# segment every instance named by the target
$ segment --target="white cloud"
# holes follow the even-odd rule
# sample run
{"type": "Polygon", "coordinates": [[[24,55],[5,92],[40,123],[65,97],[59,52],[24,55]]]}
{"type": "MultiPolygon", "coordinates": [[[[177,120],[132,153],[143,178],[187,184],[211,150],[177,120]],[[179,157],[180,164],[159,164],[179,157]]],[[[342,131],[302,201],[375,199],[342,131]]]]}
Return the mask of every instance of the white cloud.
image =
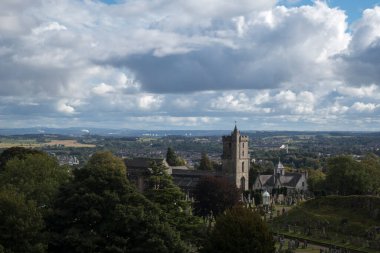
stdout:
{"type": "Polygon", "coordinates": [[[380,31],[380,6],[376,6],[372,9],[367,9],[363,11],[363,16],[360,20],[353,24],[353,37],[352,41],[350,45],[351,50],[355,51],[359,51],[364,50],[369,47],[370,47],[372,43],[379,39],[380,31]]]}
{"type": "Polygon", "coordinates": [[[380,105],[378,105],[371,103],[356,102],[350,107],[359,112],[373,112],[374,110],[380,106],[380,105]]]}
{"type": "Polygon", "coordinates": [[[63,99],[63,100],[58,101],[57,106],[57,110],[62,113],[70,115],[70,114],[74,114],[75,112],[75,108],[71,105],[69,104],[67,100],[63,99]]]}
{"type": "Polygon", "coordinates": [[[349,109],[349,107],[347,106],[340,105],[337,101],[329,108],[328,109],[329,113],[336,114],[341,114],[346,113],[349,109]]]}
{"type": "Polygon", "coordinates": [[[47,115],[44,119],[47,124],[53,124],[61,114],[77,116],[77,122],[97,122],[101,119],[120,119],[135,115],[140,116],[140,123],[144,124],[143,118],[165,122],[177,126],[197,126],[219,124],[238,118],[244,118],[247,126],[256,120],[263,124],[280,126],[297,122],[296,127],[305,127],[301,124],[324,124],[341,121],[349,125],[354,119],[379,117],[380,53],[380,6],[365,10],[363,17],[347,30],[346,14],[340,9],[331,8],[321,0],[310,6],[290,7],[278,6],[274,0],[242,1],[197,0],[181,1],[130,1],[109,5],[96,1],[60,1],[2,0],[0,6],[0,114],[13,119],[28,114],[47,115]]]}
{"type": "Polygon", "coordinates": [[[282,91],[275,96],[275,98],[279,103],[283,103],[292,102],[296,101],[297,97],[295,93],[289,90],[285,91],[282,91]]]}
{"type": "Polygon", "coordinates": [[[41,35],[39,34],[50,31],[56,31],[67,30],[67,28],[65,26],[61,25],[57,22],[52,22],[50,23],[44,24],[32,30],[33,34],[37,35],[41,35]]]}
{"type": "Polygon", "coordinates": [[[142,122],[151,124],[154,123],[158,128],[167,126],[169,124],[173,126],[184,126],[188,127],[201,126],[205,124],[207,125],[211,125],[216,123],[222,119],[215,117],[185,117],[165,116],[149,116],[145,117],[136,117],[132,118],[138,122],[142,122]]]}
{"type": "Polygon", "coordinates": [[[380,94],[378,86],[374,84],[373,84],[369,86],[353,87],[343,86],[338,88],[338,92],[346,96],[353,97],[357,97],[362,98],[366,97],[371,98],[380,98],[380,94]]]}
{"type": "Polygon", "coordinates": [[[250,92],[239,91],[241,92],[226,92],[216,98],[211,100],[210,107],[214,110],[236,112],[256,112],[269,113],[272,111],[270,108],[262,107],[261,105],[269,101],[270,99],[268,92],[259,92],[258,94],[254,95],[250,92]]]}
{"type": "Polygon", "coordinates": [[[115,91],[114,87],[113,87],[110,85],[103,83],[102,83],[98,85],[92,89],[93,92],[98,95],[105,95],[106,93],[110,93],[114,91],[115,91]]]}
{"type": "Polygon", "coordinates": [[[162,101],[162,97],[160,96],[149,94],[140,94],[138,98],[138,105],[141,109],[145,110],[158,109],[161,105],[162,101]]]}

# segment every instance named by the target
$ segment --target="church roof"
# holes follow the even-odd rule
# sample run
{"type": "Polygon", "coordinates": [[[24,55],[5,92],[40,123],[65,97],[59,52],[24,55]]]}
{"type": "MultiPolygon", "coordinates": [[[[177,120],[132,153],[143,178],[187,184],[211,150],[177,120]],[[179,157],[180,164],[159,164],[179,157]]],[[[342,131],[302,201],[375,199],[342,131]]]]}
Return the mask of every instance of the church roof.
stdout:
{"type": "Polygon", "coordinates": [[[151,158],[136,158],[132,159],[125,159],[124,161],[126,165],[126,166],[137,167],[150,167],[150,166],[152,162],[156,162],[157,164],[165,162],[164,161],[164,159],[160,158],[155,158],[157,159],[151,158]]]}
{"type": "MultiPolygon", "coordinates": [[[[296,187],[296,186],[302,177],[302,173],[285,173],[285,175],[282,175],[276,178],[276,179],[280,181],[281,186],[286,187],[296,187]]],[[[268,187],[273,187],[275,184],[274,175],[260,175],[259,178],[263,188],[268,187]]]]}
{"type": "Polygon", "coordinates": [[[191,190],[195,188],[199,181],[202,177],[212,176],[216,176],[218,173],[214,171],[210,171],[192,170],[176,169],[172,169],[172,172],[173,182],[181,188],[191,190]]]}

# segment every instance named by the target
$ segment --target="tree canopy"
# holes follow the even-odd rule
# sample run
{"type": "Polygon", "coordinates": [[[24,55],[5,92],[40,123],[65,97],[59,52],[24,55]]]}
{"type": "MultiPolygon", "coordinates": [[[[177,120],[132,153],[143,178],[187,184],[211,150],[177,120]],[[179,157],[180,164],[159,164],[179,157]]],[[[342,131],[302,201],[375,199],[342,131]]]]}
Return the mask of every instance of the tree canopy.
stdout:
{"type": "Polygon", "coordinates": [[[151,201],[159,206],[159,207],[166,215],[168,221],[171,226],[180,232],[181,238],[189,244],[189,247],[195,247],[199,246],[204,237],[205,228],[204,224],[200,218],[192,215],[191,206],[185,195],[178,186],[174,184],[171,176],[166,172],[166,168],[161,164],[154,164],[151,165],[152,170],[151,174],[148,178],[148,186],[144,193],[145,196],[151,201]]]}
{"type": "Polygon", "coordinates": [[[5,166],[8,161],[14,158],[22,159],[25,158],[26,155],[31,154],[43,154],[43,152],[38,150],[33,149],[29,149],[21,147],[10,147],[12,148],[5,149],[0,155],[0,170],[2,170],[5,166]]]}
{"type": "Polygon", "coordinates": [[[347,156],[341,156],[339,157],[331,158],[328,162],[328,169],[326,177],[326,187],[328,191],[335,194],[344,195],[366,194],[370,191],[369,187],[371,179],[371,175],[367,173],[364,168],[364,164],[360,162],[355,160],[351,157],[347,156]]]}
{"type": "Polygon", "coordinates": [[[216,216],[223,212],[227,209],[232,207],[237,204],[240,198],[240,194],[235,184],[232,183],[225,178],[219,177],[205,177],[200,180],[195,189],[194,194],[196,200],[194,204],[194,210],[196,214],[204,217],[211,215],[216,216]]]}
{"type": "Polygon", "coordinates": [[[198,169],[201,170],[213,170],[213,164],[211,160],[209,158],[206,152],[202,152],[201,157],[200,163],[198,169]]]}
{"type": "Polygon", "coordinates": [[[129,183],[125,173],[126,169],[123,162],[109,153],[97,153],[92,156],[85,167],[74,171],[74,179],[61,189],[54,205],[54,213],[49,219],[48,224],[52,236],[50,241],[49,250],[53,252],[174,252],[185,252],[186,248],[179,235],[169,224],[159,208],[137,191],[135,187],[129,183]]]}
{"type": "Polygon", "coordinates": [[[176,154],[174,150],[170,147],[167,150],[166,159],[167,163],[171,166],[182,166],[186,164],[184,160],[176,154]]]}
{"type": "Polygon", "coordinates": [[[324,183],[326,178],[326,174],[321,171],[323,170],[317,169],[318,170],[313,169],[309,169],[308,172],[308,179],[307,177],[308,188],[310,191],[315,192],[322,191],[324,187],[324,183]]]}
{"type": "Polygon", "coordinates": [[[23,194],[9,189],[2,189],[0,192],[0,251],[12,253],[25,253],[23,252],[40,253],[45,252],[46,246],[46,242],[41,234],[41,232],[44,227],[42,216],[34,201],[26,199],[23,194]]]}
{"type": "Polygon", "coordinates": [[[34,154],[26,154],[21,157],[17,156],[8,161],[3,169],[0,173],[0,183],[1,187],[10,187],[15,189],[19,192],[24,194],[27,200],[32,200],[36,201],[38,207],[49,207],[55,196],[60,185],[69,179],[70,173],[67,167],[60,166],[55,158],[45,153],[38,152],[34,154]]]}
{"type": "Polygon", "coordinates": [[[268,253],[275,252],[274,242],[271,233],[266,225],[258,214],[251,210],[240,206],[236,206],[217,217],[215,225],[206,241],[204,248],[201,252],[206,253],[248,253],[252,252],[259,253],[268,253]]]}

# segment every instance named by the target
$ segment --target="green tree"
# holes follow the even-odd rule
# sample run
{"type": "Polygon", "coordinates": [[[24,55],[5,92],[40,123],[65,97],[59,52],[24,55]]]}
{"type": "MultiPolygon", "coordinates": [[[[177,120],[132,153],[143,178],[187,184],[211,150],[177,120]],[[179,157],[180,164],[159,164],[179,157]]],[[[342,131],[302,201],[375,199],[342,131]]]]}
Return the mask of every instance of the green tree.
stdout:
{"type": "Polygon", "coordinates": [[[361,163],[348,156],[340,156],[328,160],[328,169],[326,177],[326,188],[332,193],[341,195],[345,195],[364,194],[369,192],[370,179],[371,175],[368,174],[361,163]]]}
{"type": "Polygon", "coordinates": [[[274,242],[271,234],[268,228],[257,213],[251,210],[240,206],[236,206],[217,217],[215,225],[206,241],[206,244],[201,252],[206,253],[248,253],[252,252],[259,253],[268,253],[275,252],[274,242]]]}
{"type": "Polygon", "coordinates": [[[94,154],[85,167],[74,171],[74,179],[61,189],[54,205],[54,213],[48,220],[48,226],[51,236],[49,247],[50,252],[186,252],[185,247],[177,232],[171,227],[160,209],[136,190],[134,186],[130,184],[126,177],[126,169],[122,160],[115,157],[109,152],[94,154]]]}
{"type": "Polygon", "coordinates": [[[3,169],[8,161],[14,158],[23,159],[27,156],[25,155],[34,154],[43,154],[43,152],[38,150],[33,149],[29,149],[21,147],[10,147],[12,148],[5,149],[0,155],[0,171],[3,169]]]}
{"type": "Polygon", "coordinates": [[[201,170],[213,170],[213,165],[207,154],[208,153],[202,152],[201,157],[200,163],[198,169],[201,170]]]}
{"type": "Polygon", "coordinates": [[[178,156],[177,155],[171,147],[170,146],[167,150],[166,159],[167,163],[171,166],[182,166],[186,164],[185,161],[185,160],[178,156]]]}
{"type": "Polygon", "coordinates": [[[317,169],[318,170],[313,169],[309,169],[308,172],[308,179],[307,177],[308,188],[310,191],[315,192],[324,190],[325,181],[326,177],[326,174],[321,171],[323,170],[317,169]]]}
{"type": "Polygon", "coordinates": [[[240,196],[239,190],[237,189],[235,184],[232,183],[225,178],[219,177],[203,177],[199,182],[196,187],[194,191],[195,198],[194,209],[195,213],[200,216],[206,217],[210,215],[216,216],[225,211],[225,210],[234,206],[239,202],[240,196]]]}
{"type": "Polygon", "coordinates": [[[22,157],[17,156],[7,162],[3,170],[0,174],[0,184],[3,187],[11,187],[24,194],[27,200],[32,200],[36,201],[38,207],[44,207],[46,208],[50,206],[61,184],[69,180],[70,173],[67,167],[60,166],[55,158],[45,153],[36,153],[34,154],[27,154],[22,157]]]}
{"type": "Polygon", "coordinates": [[[10,189],[2,189],[0,192],[0,251],[12,253],[20,253],[29,252],[36,253],[45,252],[46,247],[47,245],[41,232],[44,226],[42,216],[37,207],[35,201],[27,200],[24,195],[10,189]]]}
{"type": "Polygon", "coordinates": [[[151,165],[152,170],[151,174],[148,178],[148,186],[144,193],[147,198],[159,206],[159,207],[166,215],[170,225],[174,228],[179,231],[182,239],[190,244],[190,247],[199,246],[204,237],[205,226],[200,218],[192,215],[191,206],[185,195],[178,186],[174,184],[171,176],[167,172],[165,167],[161,164],[157,165],[155,163],[151,165]]]}
{"type": "Polygon", "coordinates": [[[367,154],[364,158],[362,162],[363,166],[364,169],[369,176],[369,182],[368,187],[369,193],[376,194],[380,193],[380,158],[374,154],[367,154]]]}

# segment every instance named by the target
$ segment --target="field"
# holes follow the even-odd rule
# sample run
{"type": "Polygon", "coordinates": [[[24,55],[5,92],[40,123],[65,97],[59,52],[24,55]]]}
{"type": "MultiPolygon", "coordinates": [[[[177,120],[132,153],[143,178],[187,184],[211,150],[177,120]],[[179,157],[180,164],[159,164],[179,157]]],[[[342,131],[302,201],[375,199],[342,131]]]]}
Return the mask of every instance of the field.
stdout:
{"type": "Polygon", "coordinates": [[[0,139],[0,149],[4,149],[19,146],[17,147],[33,148],[37,148],[53,146],[67,147],[80,148],[93,148],[97,146],[93,144],[85,144],[77,142],[78,141],[73,139],[61,140],[51,140],[47,142],[40,143],[38,142],[34,139],[0,139]]]}
{"type": "Polygon", "coordinates": [[[93,148],[97,146],[93,144],[88,144],[78,143],[77,140],[52,140],[49,142],[40,144],[43,146],[61,146],[68,147],[81,148],[85,147],[86,148],[93,148]]]}

